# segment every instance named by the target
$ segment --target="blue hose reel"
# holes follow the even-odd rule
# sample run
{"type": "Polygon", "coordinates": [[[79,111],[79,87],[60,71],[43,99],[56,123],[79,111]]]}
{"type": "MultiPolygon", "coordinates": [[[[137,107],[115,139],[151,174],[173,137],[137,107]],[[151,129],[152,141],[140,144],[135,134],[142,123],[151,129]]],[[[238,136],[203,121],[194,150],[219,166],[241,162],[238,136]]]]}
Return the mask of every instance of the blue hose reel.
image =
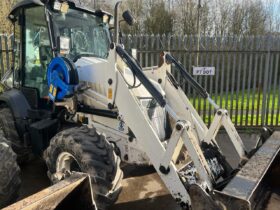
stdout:
{"type": "Polygon", "coordinates": [[[74,93],[75,87],[79,82],[78,73],[74,63],[68,59],[64,57],[56,57],[51,60],[51,61],[48,67],[47,72],[47,78],[49,90],[49,96],[52,101],[63,100],[64,98],[71,97],[74,93]]]}

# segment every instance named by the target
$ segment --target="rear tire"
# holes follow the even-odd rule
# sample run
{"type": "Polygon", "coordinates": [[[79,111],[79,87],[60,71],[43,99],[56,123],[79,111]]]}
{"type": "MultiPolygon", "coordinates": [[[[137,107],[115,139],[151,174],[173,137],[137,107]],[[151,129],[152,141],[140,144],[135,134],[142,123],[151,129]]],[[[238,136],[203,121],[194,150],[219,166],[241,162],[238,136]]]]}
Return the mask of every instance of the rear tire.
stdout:
{"type": "Polygon", "coordinates": [[[0,135],[0,189],[0,208],[2,208],[10,204],[16,200],[17,199],[20,186],[21,183],[20,178],[20,169],[18,165],[17,166],[16,155],[12,150],[11,147],[6,143],[6,139],[4,139],[0,135]]]}
{"type": "Polygon", "coordinates": [[[48,175],[54,184],[55,183],[60,180],[70,171],[78,171],[90,174],[92,182],[92,190],[94,194],[94,199],[97,205],[98,209],[103,210],[112,205],[116,201],[121,190],[121,182],[123,174],[120,168],[120,159],[114,152],[114,148],[106,139],[104,135],[99,135],[95,129],[90,129],[85,126],[78,128],[73,128],[62,131],[52,138],[50,145],[45,152],[44,156],[48,169],[48,175]]]}
{"type": "Polygon", "coordinates": [[[7,140],[9,145],[11,146],[13,150],[17,155],[17,161],[20,163],[26,162],[30,159],[30,155],[31,153],[30,149],[25,147],[18,134],[17,130],[15,126],[15,121],[11,111],[9,108],[1,108],[0,111],[0,130],[1,128],[4,132],[4,136],[7,140]]]}

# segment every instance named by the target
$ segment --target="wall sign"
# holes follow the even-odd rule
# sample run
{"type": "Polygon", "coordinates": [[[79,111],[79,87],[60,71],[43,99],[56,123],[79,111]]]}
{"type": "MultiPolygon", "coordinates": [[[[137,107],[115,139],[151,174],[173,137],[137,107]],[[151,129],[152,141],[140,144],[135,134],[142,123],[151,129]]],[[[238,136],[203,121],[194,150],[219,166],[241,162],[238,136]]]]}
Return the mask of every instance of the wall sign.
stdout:
{"type": "Polygon", "coordinates": [[[193,67],[193,75],[215,75],[215,67],[193,67]]]}

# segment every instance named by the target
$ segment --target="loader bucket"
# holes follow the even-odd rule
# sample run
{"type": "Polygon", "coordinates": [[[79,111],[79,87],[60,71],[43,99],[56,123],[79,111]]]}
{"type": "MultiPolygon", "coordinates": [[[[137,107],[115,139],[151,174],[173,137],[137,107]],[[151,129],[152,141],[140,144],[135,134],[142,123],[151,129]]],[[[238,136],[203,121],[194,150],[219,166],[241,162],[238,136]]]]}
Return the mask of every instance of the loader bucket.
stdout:
{"type": "Polygon", "coordinates": [[[39,210],[68,209],[74,209],[97,210],[93,197],[90,178],[87,174],[79,173],[74,173],[68,178],[62,181],[61,181],[54,185],[39,192],[13,204],[3,209],[6,210],[36,210],[41,209],[39,210]]]}
{"type": "Polygon", "coordinates": [[[280,201],[280,157],[279,153],[280,149],[280,132],[274,132],[258,151],[254,154],[222,191],[215,190],[214,195],[216,201],[217,201],[228,210],[237,210],[274,209],[279,209],[280,201]],[[278,200],[278,204],[274,202],[278,200]]]}

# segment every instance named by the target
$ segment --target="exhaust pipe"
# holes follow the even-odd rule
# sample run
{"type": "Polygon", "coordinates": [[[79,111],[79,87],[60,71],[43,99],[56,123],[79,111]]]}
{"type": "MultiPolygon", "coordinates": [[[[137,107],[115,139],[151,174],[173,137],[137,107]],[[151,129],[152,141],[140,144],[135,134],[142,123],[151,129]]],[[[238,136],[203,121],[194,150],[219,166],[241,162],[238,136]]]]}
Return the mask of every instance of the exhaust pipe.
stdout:
{"type": "Polygon", "coordinates": [[[114,20],[115,18],[114,23],[115,32],[114,37],[114,42],[117,44],[115,45],[119,44],[120,40],[119,39],[120,26],[119,25],[119,8],[122,3],[121,1],[120,1],[116,3],[114,11],[114,20]]]}

